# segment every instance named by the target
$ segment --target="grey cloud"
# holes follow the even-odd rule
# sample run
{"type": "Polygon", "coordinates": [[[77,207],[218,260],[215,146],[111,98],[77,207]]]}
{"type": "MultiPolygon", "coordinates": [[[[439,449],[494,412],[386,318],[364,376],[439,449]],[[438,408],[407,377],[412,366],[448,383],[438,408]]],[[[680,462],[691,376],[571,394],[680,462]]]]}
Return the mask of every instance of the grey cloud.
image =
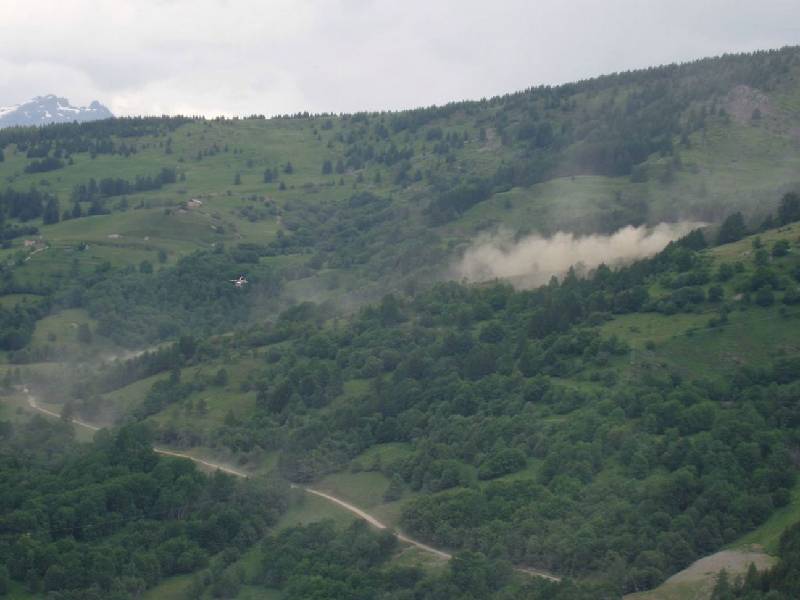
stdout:
{"type": "Polygon", "coordinates": [[[758,3],[735,0],[570,0],[501,0],[491,3],[473,0],[411,0],[402,3],[376,0],[44,0],[4,0],[0,32],[5,47],[0,62],[0,105],[15,103],[48,91],[63,95],[80,104],[98,98],[119,114],[178,112],[214,114],[284,113],[299,110],[346,112],[367,109],[394,109],[494,95],[540,84],[555,84],[605,73],[722,53],[779,46],[800,41],[800,5],[794,0],[768,0],[758,3]]]}

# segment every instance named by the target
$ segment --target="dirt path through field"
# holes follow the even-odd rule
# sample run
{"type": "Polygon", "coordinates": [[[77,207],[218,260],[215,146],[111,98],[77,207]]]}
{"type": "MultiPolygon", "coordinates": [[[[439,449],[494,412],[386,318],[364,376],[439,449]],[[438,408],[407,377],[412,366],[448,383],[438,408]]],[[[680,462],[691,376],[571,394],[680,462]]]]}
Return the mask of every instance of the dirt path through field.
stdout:
{"type": "Polygon", "coordinates": [[[30,253],[24,260],[24,262],[28,262],[35,255],[46,250],[47,248],[46,246],[37,249],[30,253]]]}
{"type": "MultiPolygon", "coordinates": [[[[372,515],[340,498],[312,488],[291,483],[292,487],[323,498],[349,511],[378,529],[391,531],[399,540],[445,560],[451,559],[452,555],[409,537],[401,532],[393,530],[372,515]]],[[[250,477],[247,473],[225,465],[183,453],[153,446],[154,452],[163,455],[187,459],[210,469],[216,469],[234,476],[244,478],[250,477]]],[[[60,414],[41,406],[27,388],[22,388],[27,400],[29,407],[33,410],[52,417],[61,418],[60,414]]],[[[525,567],[514,567],[519,572],[553,581],[560,581],[559,577],[542,571],[525,567]]],[[[99,427],[73,417],[72,422],[77,425],[96,432],[99,427]]]]}
{"type": "MultiPolygon", "coordinates": [[[[293,485],[293,487],[299,487],[309,493],[319,496],[344,508],[366,521],[373,526],[379,529],[389,529],[386,525],[373,516],[353,505],[339,498],[318,490],[312,488],[293,485]]],[[[446,560],[452,558],[451,554],[434,548],[411,538],[395,530],[394,533],[399,540],[409,544],[446,560]]]]}

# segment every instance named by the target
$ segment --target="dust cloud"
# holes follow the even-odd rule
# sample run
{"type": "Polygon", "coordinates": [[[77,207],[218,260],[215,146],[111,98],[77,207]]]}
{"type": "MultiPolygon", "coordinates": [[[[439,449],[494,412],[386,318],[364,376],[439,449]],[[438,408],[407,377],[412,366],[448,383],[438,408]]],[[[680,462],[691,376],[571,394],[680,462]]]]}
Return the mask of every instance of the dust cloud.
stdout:
{"type": "Polygon", "coordinates": [[[561,275],[574,266],[580,275],[602,264],[614,266],[652,255],[660,251],[670,242],[684,236],[705,223],[688,222],[662,223],[654,227],[640,226],[628,226],[608,235],[577,236],[573,233],[559,232],[550,237],[532,235],[516,240],[510,231],[504,230],[479,237],[466,251],[454,269],[457,278],[473,282],[478,282],[496,279],[508,279],[517,287],[528,288],[547,283],[551,277],[561,275]]]}

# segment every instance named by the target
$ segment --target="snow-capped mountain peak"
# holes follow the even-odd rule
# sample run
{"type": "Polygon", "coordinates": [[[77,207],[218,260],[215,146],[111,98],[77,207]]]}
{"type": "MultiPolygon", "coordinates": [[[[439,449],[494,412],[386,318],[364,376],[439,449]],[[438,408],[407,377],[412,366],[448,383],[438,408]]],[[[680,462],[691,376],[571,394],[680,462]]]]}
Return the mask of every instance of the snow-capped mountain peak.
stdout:
{"type": "Polygon", "coordinates": [[[95,100],[87,107],[73,107],[66,98],[59,97],[52,95],[39,96],[27,102],[17,105],[5,107],[0,107],[0,128],[14,126],[33,126],[76,121],[82,122],[114,117],[112,113],[104,106],[95,100]]]}

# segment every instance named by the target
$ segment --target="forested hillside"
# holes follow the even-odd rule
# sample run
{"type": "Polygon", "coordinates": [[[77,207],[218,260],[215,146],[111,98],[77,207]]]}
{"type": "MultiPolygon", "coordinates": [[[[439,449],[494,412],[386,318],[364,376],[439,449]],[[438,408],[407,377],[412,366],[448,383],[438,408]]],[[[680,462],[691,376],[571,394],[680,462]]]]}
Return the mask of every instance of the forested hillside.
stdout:
{"type": "MultiPolygon", "coordinates": [[[[3,238],[3,292],[34,299],[60,297],[79,274],[105,280],[104,286],[125,287],[126,268],[148,275],[171,266],[196,250],[217,251],[228,259],[219,272],[223,281],[246,271],[263,271],[271,282],[257,298],[240,298],[239,318],[263,318],[292,300],[333,300],[344,307],[380,298],[387,287],[409,292],[441,279],[477,234],[508,226],[515,236],[564,230],[580,234],[613,232],[620,227],[680,220],[715,221],[740,209],[756,225],[773,208],[780,195],[798,183],[800,112],[800,55],[795,47],[612,75],[556,87],[539,87],[495,98],[402,112],[212,120],[189,118],[128,118],[36,128],[12,128],[0,132],[0,198],[3,238]]],[[[130,346],[197,326],[180,317],[160,332],[117,332],[115,342],[130,346]]],[[[106,333],[114,317],[74,291],[58,301],[61,307],[86,309],[106,333]]],[[[26,345],[30,339],[24,326],[3,347],[11,351],[26,345]]]]}
{"type": "MultiPolygon", "coordinates": [[[[0,582],[19,597],[46,592],[58,598],[154,596],[173,597],[607,599],[654,587],[698,558],[738,542],[779,513],[789,523],[800,519],[797,486],[800,296],[800,50],[794,47],[611,75],[558,87],[539,87],[500,97],[403,112],[235,119],[133,118],[0,131],[0,369],[4,507],[0,514],[0,582]],[[517,240],[563,232],[602,237],[628,226],[653,226],[663,222],[705,222],[659,251],[631,253],[614,264],[575,265],[539,287],[501,280],[463,282],[453,265],[485,234],[517,240]],[[417,559],[392,535],[345,522],[318,523],[326,513],[286,482],[332,494],[454,557],[447,565],[417,559]],[[246,483],[200,473],[185,461],[156,457],[152,444],[235,465],[252,476],[246,483]],[[71,439],[70,418],[109,427],[87,445],[71,439]],[[31,421],[28,390],[66,423],[31,421]],[[548,571],[562,581],[532,578],[527,569],[548,571]]],[[[791,541],[786,538],[786,567],[718,593],[789,590],[791,541]]]]}
{"type": "MultiPolygon", "coordinates": [[[[413,297],[389,295],[344,322],[319,305],[304,303],[286,311],[273,323],[202,341],[183,337],[178,344],[109,369],[65,395],[71,410],[87,419],[106,409],[153,425],[157,441],[181,448],[204,447],[257,471],[273,469],[291,481],[352,487],[355,500],[373,500],[403,529],[439,547],[465,550],[596,582],[618,592],[648,589],[699,557],[736,540],[790,502],[797,472],[791,457],[797,445],[798,328],[800,201],[789,193],[772,221],[784,224],[744,238],[738,213],[727,219],[717,233],[696,231],[654,257],[617,270],[601,268],[585,279],[570,274],[533,291],[517,291],[502,282],[478,287],[446,282],[413,297]]],[[[57,378],[49,383],[64,396],[65,383],[57,378]]]]}

